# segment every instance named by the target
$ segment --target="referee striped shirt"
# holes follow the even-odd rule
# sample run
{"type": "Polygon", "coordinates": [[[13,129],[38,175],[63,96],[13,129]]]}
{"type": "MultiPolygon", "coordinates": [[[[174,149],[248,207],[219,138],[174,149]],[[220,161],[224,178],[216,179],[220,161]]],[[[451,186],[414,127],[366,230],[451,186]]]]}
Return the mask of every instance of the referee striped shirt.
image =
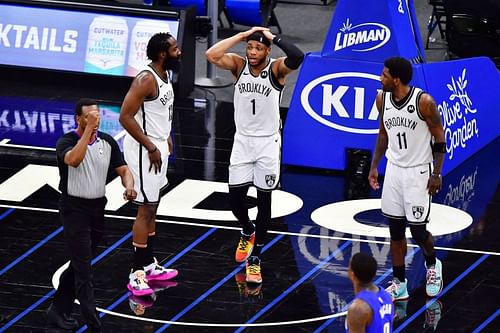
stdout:
{"type": "Polygon", "coordinates": [[[57,141],[56,152],[60,178],[59,190],[63,194],[75,197],[87,199],[95,199],[105,197],[105,189],[108,172],[126,164],[117,143],[110,135],[98,131],[96,140],[88,145],[86,154],[82,162],[76,167],[69,166],[64,161],[65,154],[71,150],[77,143],[80,137],[76,130],[65,134],[57,141]]]}

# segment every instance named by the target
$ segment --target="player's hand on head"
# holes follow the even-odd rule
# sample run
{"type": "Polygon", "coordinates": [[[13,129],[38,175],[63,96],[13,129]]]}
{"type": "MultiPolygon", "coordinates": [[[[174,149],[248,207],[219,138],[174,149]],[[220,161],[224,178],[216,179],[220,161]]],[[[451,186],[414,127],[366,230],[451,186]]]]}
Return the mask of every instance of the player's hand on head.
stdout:
{"type": "Polygon", "coordinates": [[[264,30],[262,31],[265,37],[271,41],[276,37],[273,33],[271,33],[269,29],[268,30],[264,30]]]}

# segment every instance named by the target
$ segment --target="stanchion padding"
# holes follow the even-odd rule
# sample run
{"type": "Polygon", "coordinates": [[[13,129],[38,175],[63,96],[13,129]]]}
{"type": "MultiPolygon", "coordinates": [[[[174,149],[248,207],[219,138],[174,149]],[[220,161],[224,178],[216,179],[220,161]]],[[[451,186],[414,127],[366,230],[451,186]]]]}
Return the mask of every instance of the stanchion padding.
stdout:
{"type": "Polygon", "coordinates": [[[170,6],[173,7],[185,8],[191,6],[195,6],[196,8],[196,15],[200,16],[204,16],[207,15],[207,11],[206,0],[170,0],[170,6]]]}
{"type": "Polygon", "coordinates": [[[270,13],[269,2],[271,1],[261,0],[226,0],[225,7],[229,17],[232,19],[233,23],[249,26],[267,26],[269,13],[270,13]]]}

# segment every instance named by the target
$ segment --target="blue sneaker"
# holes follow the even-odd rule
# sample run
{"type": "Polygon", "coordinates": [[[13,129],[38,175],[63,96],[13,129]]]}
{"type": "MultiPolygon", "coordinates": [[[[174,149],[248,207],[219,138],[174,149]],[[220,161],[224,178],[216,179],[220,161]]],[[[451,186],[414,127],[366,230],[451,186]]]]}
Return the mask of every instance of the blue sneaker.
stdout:
{"type": "Polygon", "coordinates": [[[443,286],[442,271],[442,264],[440,260],[436,258],[436,264],[429,267],[425,267],[427,268],[426,281],[426,294],[430,297],[434,297],[438,295],[442,290],[443,286]]]}
{"type": "Polygon", "coordinates": [[[399,279],[395,277],[394,277],[390,285],[386,290],[391,296],[392,297],[392,301],[405,300],[409,298],[409,295],[407,289],[407,280],[406,278],[404,282],[399,281],[399,279]]]}

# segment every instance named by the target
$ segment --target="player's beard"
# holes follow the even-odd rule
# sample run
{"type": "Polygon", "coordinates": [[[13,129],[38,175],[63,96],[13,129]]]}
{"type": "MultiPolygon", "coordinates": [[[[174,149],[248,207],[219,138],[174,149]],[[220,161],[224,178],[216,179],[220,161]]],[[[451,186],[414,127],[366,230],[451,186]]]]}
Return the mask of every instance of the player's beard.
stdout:
{"type": "Polygon", "coordinates": [[[178,72],[180,68],[181,63],[179,58],[167,57],[164,61],[162,65],[162,68],[166,71],[168,70],[174,72],[178,72]]]}

